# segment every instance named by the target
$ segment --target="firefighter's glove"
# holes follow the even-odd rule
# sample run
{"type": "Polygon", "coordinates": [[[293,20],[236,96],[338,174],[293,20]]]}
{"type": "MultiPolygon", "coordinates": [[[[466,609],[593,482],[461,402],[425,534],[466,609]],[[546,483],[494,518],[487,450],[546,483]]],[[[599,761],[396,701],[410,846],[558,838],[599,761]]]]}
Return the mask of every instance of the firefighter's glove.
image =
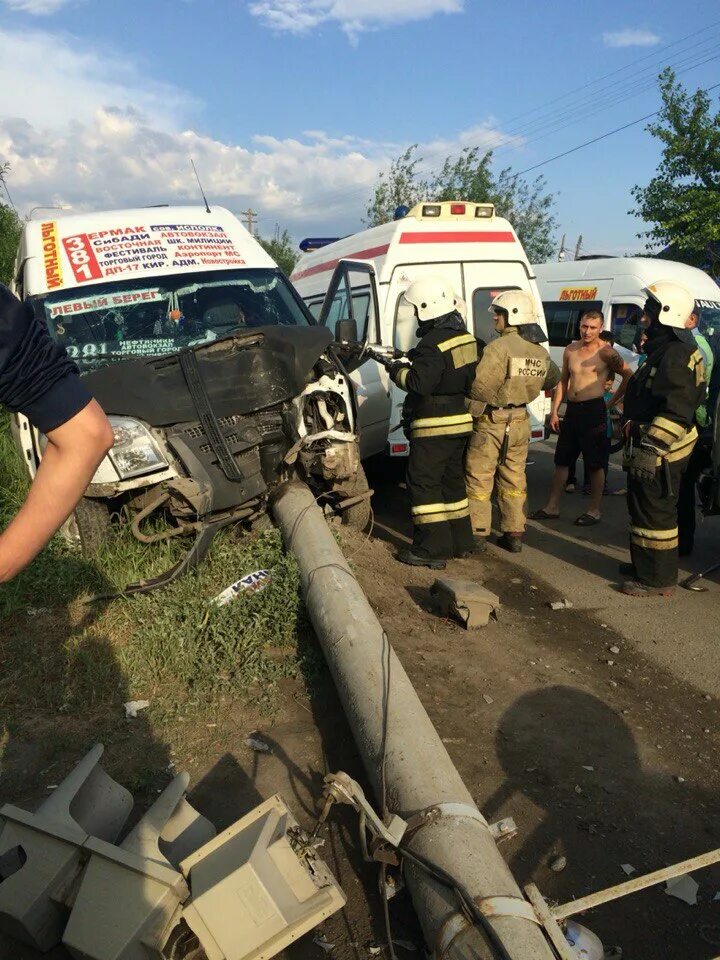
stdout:
{"type": "Polygon", "coordinates": [[[629,476],[640,483],[650,483],[656,479],[658,467],[658,451],[652,447],[643,445],[639,445],[634,447],[630,456],[627,462],[627,468],[629,476]]]}

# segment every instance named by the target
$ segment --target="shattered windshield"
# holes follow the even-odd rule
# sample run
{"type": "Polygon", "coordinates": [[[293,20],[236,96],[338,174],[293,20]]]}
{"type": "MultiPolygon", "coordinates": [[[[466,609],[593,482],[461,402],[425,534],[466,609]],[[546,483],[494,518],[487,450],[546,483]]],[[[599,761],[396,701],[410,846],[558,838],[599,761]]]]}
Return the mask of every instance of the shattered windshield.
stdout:
{"type": "Polygon", "coordinates": [[[32,300],[36,314],[47,326],[52,336],[62,343],[83,372],[120,360],[137,357],[158,357],[189,346],[210,342],[237,330],[267,325],[306,326],[313,322],[298,302],[284,276],[271,268],[216,271],[120,281],[97,284],[85,290],[74,288],[61,290],[32,300]]]}

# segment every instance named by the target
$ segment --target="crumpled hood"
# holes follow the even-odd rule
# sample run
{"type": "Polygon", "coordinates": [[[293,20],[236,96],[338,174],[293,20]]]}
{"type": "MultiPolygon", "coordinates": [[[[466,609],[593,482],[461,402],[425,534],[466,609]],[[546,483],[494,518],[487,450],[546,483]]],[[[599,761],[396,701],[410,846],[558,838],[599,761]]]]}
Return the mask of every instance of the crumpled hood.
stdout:
{"type": "MultiPolygon", "coordinates": [[[[332,333],[325,327],[308,327],[268,326],[240,332],[210,343],[191,348],[196,354],[201,375],[217,418],[260,410],[288,400],[302,392],[315,364],[333,340],[332,333]]],[[[195,421],[198,416],[179,364],[179,354],[175,353],[158,359],[136,360],[115,363],[87,375],[82,379],[106,413],[136,417],[156,427],[195,421]]]]}

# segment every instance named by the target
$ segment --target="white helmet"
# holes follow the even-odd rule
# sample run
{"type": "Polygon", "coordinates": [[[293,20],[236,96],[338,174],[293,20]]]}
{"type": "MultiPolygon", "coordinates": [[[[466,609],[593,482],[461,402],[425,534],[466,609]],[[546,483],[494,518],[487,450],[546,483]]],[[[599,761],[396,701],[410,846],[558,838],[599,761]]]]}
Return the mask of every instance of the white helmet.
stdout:
{"type": "Polygon", "coordinates": [[[658,303],[660,307],[658,319],[661,324],[677,329],[685,329],[687,321],[694,310],[695,302],[693,294],[683,285],[672,281],[662,280],[649,285],[644,291],[648,297],[658,303]]]}
{"type": "Polygon", "coordinates": [[[507,323],[512,326],[519,326],[525,324],[537,324],[539,318],[536,304],[533,297],[527,292],[520,290],[508,290],[498,294],[493,300],[489,308],[491,314],[498,310],[504,310],[507,314],[507,323]]]}
{"type": "Polygon", "coordinates": [[[431,276],[412,282],[403,295],[405,300],[416,308],[419,321],[423,322],[436,319],[453,311],[456,306],[455,292],[450,284],[439,276],[431,276]]]}

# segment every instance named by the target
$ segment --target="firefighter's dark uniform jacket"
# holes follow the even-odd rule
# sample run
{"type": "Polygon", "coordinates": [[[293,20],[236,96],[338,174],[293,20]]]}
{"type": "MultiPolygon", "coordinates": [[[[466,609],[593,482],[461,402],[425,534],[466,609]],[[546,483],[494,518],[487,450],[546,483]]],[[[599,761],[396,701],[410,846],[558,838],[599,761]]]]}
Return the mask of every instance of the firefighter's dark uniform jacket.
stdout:
{"type": "Polygon", "coordinates": [[[705,395],[705,369],[702,354],[697,348],[679,340],[671,329],[660,327],[653,331],[646,345],[647,360],[629,381],[624,400],[624,414],[632,423],[630,438],[625,454],[625,465],[630,471],[628,482],[628,503],[631,523],[630,532],[631,553],[638,581],[657,587],[673,586],[677,581],[678,550],[677,502],[680,482],[698,436],[695,424],[695,411],[705,395]],[[632,474],[633,452],[635,447],[651,455],[650,464],[655,466],[655,477],[639,480],[632,474]]]}
{"type": "Polygon", "coordinates": [[[468,332],[460,316],[454,312],[420,328],[421,340],[411,353],[412,366],[395,366],[391,373],[393,381],[407,392],[403,413],[405,428],[410,440],[410,453],[407,475],[414,531],[412,552],[415,556],[427,559],[443,559],[463,555],[472,549],[473,541],[464,476],[464,455],[468,437],[472,430],[472,418],[466,408],[466,399],[478,359],[481,344],[468,332]]]}
{"type": "Polygon", "coordinates": [[[457,313],[453,312],[438,319],[411,352],[412,366],[396,367],[392,375],[394,382],[408,393],[403,408],[403,418],[410,438],[469,435],[472,430],[472,418],[467,409],[466,401],[479,357],[479,341],[467,331],[465,325],[457,313]]]}
{"type": "Polygon", "coordinates": [[[22,412],[41,432],[46,433],[65,423],[88,404],[91,398],[79,378],[77,368],[59,343],[53,341],[48,332],[35,317],[30,305],[19,301],[8,288],[0,283],[0,403],[12,412],[22,412]]]}

